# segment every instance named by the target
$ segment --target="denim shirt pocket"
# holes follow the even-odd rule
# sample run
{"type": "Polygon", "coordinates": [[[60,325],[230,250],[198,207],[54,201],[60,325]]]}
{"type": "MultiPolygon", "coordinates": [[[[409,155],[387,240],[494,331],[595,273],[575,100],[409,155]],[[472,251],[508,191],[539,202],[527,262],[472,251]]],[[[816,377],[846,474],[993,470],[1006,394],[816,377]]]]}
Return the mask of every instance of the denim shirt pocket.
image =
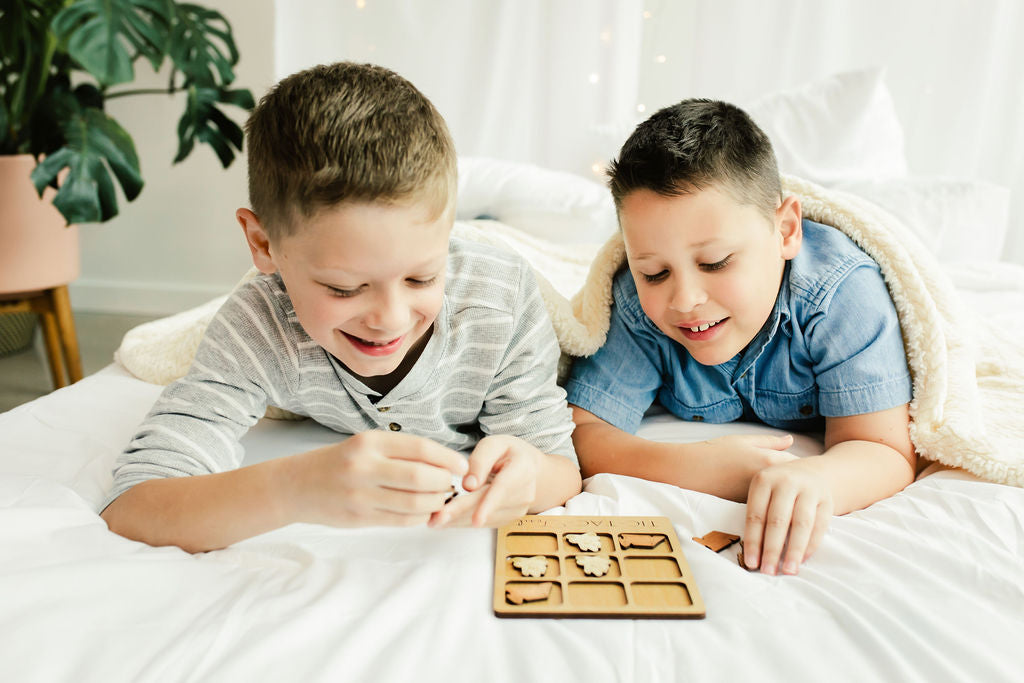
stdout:
{"type": "Polygon", "coordinates": [[[688,421],[721,424],[739,420],[743,414],[743,408],[742,401],[737,397],[730,397],[708,404],[701,404],[690,397],[680,396],[666,387],[659,394],[659,400],[668,411],[680,418],[688,421]]]}
{"type": "Polygon", "coordinates": [[[785,429],[806,428],[810,427],[821,420],[818,402],[818,388],[813,385],[803,391],[791,392],[779,392],[760,390],[756,392],[757,402],[755,409],[757,416],[767,424],[785,429]]]}

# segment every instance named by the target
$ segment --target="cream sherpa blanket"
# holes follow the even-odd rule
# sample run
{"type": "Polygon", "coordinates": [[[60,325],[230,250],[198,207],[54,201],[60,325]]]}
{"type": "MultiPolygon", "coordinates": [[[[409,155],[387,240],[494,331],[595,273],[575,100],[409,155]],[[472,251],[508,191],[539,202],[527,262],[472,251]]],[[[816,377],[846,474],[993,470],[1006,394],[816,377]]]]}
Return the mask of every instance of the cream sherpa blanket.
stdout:
{"type": "MultiPolygon", "coordinates": [[[[900,317],[914,389],[911,435],[920,456],[954,467],[961,467],[989,481],[1024,486],[1024,350],[1020,341],[1024,336],[1024,270],[1016,267],[978,269],[942,267],[909,229],[875,205],[850,194],[829,190],[795,178],[785,178],[785,189],[801,198],[804,217],[842,230],[880,264],[900,317]]],[[[452,234],[468,239],[510,247],[522,253],[537,272],[539,284],[563,352],[571,356],[591,355],[602,345],[609,325],[612,278],[626,260],[620,235],[614,235],[601,249],[549,244],[514,229],[491,221],[457,223],[452,234]]],[[[221,297],[190,311],[140,326],[127,334],[117,354],[118,361],[139,378],[164,385],[185,374],[209,320],[226,297],[221,297]]],[[[283,412],[270,410],[268,416],[286,417],[283,412]]]]}

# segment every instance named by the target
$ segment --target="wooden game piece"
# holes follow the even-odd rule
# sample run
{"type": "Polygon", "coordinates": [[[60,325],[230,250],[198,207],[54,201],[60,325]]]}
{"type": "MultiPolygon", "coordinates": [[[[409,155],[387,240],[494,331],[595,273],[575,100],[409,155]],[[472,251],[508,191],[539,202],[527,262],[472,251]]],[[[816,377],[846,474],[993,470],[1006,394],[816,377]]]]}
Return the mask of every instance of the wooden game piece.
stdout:
{"type": "Polygon", "coordinates": [[[581,555],[576,557],[577,565],[583,569],[585,574],[600,577],[605,575],[609,570],[612,564],[610,558],[600,555],[581,555]]]}
{"type": "Polygon", "coordinates": [[[600,551],[601,547],[600,538],[593,532],[578,534],[566,534],[566,540],[576,546],[583,551],[591,551],[595,552],[600,551]]]}
{"type": "Polygon", "coordinates": [[[512,565],[516,568],[520,570],[523,576],[532,577],[541,577],[546,573],[548,565],[548,561],[546,557],[542,556],[534,556],[530,557],[516,557],[512,558],[512,565]]]}
{"type": "Polygon", "coordinates": [[[719,552],[728,547],[740,539],[740,536],[716,530],[707,533],[702,537],[692,537],[693,540],[701,544],[715,552],[719,552]]]}
{"type": "Polygon", "coordinates": [[[623,548],[653,549],[663,541],[664,537],[659,535],[645,534],[630,534],[620,534],[620,543],[623,548]]]}
{"type": "Polygon", "coordinates": [[[547,599],[550,594],[553,582],[536,582],[517,585],[506,589],[506,598],[513,604],[520,605],[525,602],[529,602],[547,599]]]}

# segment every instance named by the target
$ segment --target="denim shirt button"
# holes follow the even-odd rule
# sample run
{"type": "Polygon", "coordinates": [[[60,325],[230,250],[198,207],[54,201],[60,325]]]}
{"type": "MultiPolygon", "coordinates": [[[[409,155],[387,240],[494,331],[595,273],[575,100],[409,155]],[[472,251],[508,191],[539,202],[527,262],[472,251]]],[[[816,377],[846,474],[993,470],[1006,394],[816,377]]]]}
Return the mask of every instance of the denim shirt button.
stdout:
{"type": "Polygon", "coordinates": [[[691,420],[698,422],[702,422],[704,419],[704,417],[700,415],[694,415],[691,420]]]}
{"type": "Polygon", "coordinates": [[[810,405],[804,405],[799,408],[800,414],[806,416],[811,416],[814,411],[813,407],[810,405]]]}

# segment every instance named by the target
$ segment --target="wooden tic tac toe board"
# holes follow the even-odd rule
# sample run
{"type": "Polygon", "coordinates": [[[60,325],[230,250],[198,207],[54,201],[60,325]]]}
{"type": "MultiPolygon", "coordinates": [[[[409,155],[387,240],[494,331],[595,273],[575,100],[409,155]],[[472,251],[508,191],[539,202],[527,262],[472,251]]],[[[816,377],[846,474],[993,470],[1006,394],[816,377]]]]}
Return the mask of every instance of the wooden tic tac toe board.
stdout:
{"type": "Polygon", "coordinates": [[[527,515],[497,530],[493,611],[500,617],[611,617],[704,618],[705,607],[670,520],[666,517],[582,516],[543,516],[527,515]]]}

